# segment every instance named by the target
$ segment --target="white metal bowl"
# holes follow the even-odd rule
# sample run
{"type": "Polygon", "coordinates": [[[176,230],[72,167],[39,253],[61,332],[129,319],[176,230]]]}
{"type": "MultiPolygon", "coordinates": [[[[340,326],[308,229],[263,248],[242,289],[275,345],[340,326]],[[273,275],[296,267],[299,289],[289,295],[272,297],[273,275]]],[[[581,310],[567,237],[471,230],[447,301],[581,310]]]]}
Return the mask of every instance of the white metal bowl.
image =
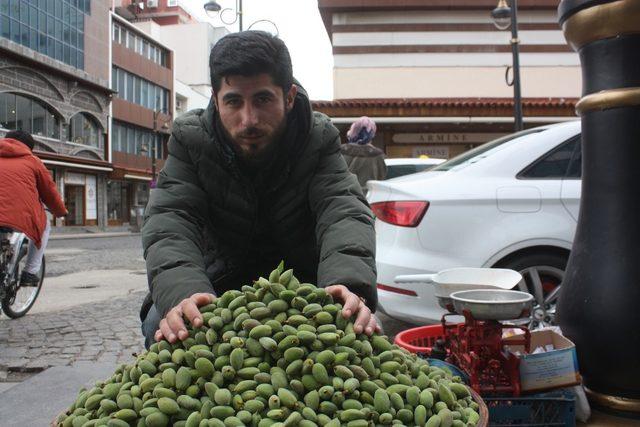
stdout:
{"type": "Polygon", "coordinates": [[[490,289],[483,289],[479,290],[468,290],[456,292],[450,295],[456,312],[462,315],[464,310],[468,310],[475,319],[480,320],[507,320],[516,319],[528,316],[533,304],[533,295],[523,292],[510,290],[490,289]]]}

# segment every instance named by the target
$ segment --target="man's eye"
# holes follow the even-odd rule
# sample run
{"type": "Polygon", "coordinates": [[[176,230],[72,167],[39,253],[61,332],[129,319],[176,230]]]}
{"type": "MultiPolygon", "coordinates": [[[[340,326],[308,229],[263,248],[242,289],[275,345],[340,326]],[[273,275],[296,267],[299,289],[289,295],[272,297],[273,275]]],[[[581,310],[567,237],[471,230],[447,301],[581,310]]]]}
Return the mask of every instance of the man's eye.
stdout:
{"type": "Polygon", "coordinates": [[[225,102],[225,104],[228,106],[234,107],[235,106],[239,106],[240,104],[240,100],[238,99],[230,99],[225,102]]]}
{"type": "Polygon", "coordinates": [[[266,104],[266,103],[270,102],[271,98],[268,96],[262,96],[257,98],[258,103],[262,104],[266,104]]]}

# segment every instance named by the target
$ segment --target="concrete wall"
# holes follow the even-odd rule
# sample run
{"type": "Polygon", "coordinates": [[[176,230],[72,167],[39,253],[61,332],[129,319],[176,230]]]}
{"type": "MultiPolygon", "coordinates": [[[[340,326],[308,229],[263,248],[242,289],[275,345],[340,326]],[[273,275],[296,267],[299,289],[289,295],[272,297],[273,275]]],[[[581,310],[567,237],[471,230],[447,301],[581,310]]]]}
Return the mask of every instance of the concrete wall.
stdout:
{"type": "MultiPolygon", "coordinates": [[[[505,84],[505,67],[493,67],[377,67],[375,68],[334,68],[334,98],[339,99],[359,98],[464,97],[513,97],[513,88],[505,84]]],[[[581,71],[579,65],[569,67],[525,67],[521,69],[522,97],[578,97],[581,92],[581,71]]]]}

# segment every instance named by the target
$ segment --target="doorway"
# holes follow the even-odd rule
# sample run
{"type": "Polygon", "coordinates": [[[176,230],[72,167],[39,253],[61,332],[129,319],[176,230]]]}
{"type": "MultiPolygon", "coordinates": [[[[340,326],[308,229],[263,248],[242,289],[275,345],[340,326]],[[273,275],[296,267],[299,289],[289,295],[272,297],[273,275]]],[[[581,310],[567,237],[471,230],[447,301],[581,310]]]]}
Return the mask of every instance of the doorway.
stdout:
{"type": "Polygon", "coordinates": [[[80,185],[67,185],[65,187],[65,203],[69,213],[66,217],[66,225],[74,226],[80,226],[85,224],[84,217],[84,211],[85,213],[84,205],[85,187],[80,185]]]}

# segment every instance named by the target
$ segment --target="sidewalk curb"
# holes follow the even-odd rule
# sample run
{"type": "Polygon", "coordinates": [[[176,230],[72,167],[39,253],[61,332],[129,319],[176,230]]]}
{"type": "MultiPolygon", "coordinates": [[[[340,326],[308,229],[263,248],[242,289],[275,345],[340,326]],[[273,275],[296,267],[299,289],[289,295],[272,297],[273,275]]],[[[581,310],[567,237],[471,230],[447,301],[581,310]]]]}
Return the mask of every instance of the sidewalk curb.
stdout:
{"type": "Polygon", "coordinates": [[[63,233],[50,235],[49,240],[65,240],[78,239],[101,238],[118,237],[135,236],[139,236],[142,234],[139,232],[104,232],[102,233],[93,233],[71,234],[65,234],[63,233]]]}

